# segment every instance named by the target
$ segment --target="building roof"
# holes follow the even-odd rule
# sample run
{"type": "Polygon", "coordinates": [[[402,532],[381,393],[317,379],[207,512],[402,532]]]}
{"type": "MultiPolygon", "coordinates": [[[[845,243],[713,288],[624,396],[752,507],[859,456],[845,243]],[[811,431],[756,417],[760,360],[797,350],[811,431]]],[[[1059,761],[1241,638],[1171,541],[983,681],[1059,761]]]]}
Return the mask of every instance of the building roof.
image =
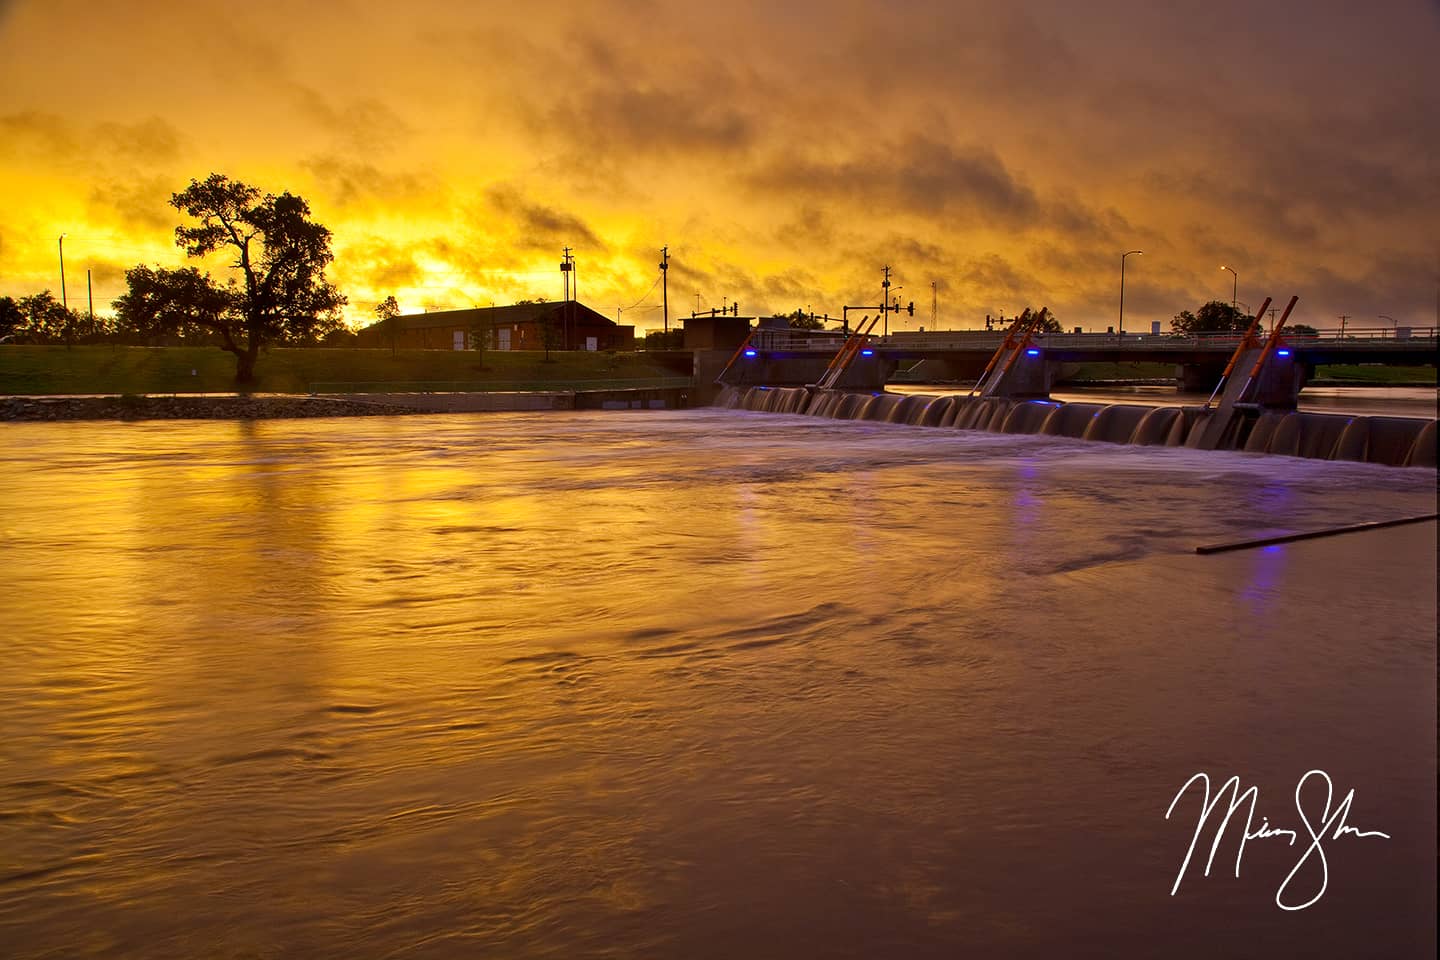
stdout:
{"type": "MultiPolygon", "coordinates": [[[[543,321],[549,317],[558,317],[561,309],[567,305],[565,301],[538,303],[524,303],[502,306],[469,308],[400,315],[401,329],[411,329],[467,327],[473,324],[506,325],[543,321]]],[[[614,328],[618,326],[614,321],[577,301],[571,301],[577,317],[593,324],[604,324],[614,328]]],[[[363,330],[382,330],[382,320],[361,329],[363,330]]]]}

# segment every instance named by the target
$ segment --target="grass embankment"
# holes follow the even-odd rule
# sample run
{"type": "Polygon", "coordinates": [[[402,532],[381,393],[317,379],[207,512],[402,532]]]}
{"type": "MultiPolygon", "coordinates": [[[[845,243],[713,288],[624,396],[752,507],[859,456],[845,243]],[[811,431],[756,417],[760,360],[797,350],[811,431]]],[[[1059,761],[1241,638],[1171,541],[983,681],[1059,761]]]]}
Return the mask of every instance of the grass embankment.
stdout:
{"type": "Polygon", "coordinates": [[[1070,384],[1102,381],[1153,380],[1175,379],[1175,367],[1173,363],[1153,362],[1091,362],[1093,363],[1065,364],[1062,370],[1064,383],[1070,384]]]}
{"type": "Polygon", "coordinates": [[[1337,364],[1318,366],[1312,383],[1331,381],[1350,384],[1383,386],[1401,384],[1421,384],[1436,385],[1436,366],[1389,366],[1379,365],[1337,364]]]}
{"type": "MultiPolygon", "coordinates": [[[[424,389],[423,384],[444,384],[434,389],[482,389],[490,383],[497,389],[532,389],[553,382],[592,380],[637,380],[689,376],[688,361],[684,367],[667,367],[658,358],[641,353],[554,352],[548,364],[540,351],[488,351],[483,355],[467,351],[401,350],[392,356],[390,349],[320,349],[277,348],[262,352],[250,392],[307,394],[317,383],[332,391],[379,392],[388,389],[424,389]]],[[[0,395],[215,393],[236,391],[234,355],[209,347],[156,347],[0,345],[0,395]]]]}

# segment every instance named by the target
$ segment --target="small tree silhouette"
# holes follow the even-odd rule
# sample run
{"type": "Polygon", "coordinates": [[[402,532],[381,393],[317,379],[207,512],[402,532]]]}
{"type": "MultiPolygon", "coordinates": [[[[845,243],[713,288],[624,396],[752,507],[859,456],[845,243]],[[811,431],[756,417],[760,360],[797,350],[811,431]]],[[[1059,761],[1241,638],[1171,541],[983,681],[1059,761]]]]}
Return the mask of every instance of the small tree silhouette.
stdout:
{"type": "Polygon", "coordinates": [[[401,329],[400,314],[398,303],[393,295],[389,295],[375,307],[375,312],[382,326],[382,330],[392,347],[392,357],[396,355],[397,341],[401,329]]]}

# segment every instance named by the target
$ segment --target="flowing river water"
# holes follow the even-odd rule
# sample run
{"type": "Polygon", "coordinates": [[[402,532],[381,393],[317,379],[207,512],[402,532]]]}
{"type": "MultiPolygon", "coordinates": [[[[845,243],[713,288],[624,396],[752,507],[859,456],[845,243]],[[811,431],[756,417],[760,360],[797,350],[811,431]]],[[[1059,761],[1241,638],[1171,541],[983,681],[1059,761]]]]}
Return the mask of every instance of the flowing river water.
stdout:
{"type": "MultiPolygon", "coordinates": [[[[7,957],[478,957],[1433,956],[1436,932],[1436,536],[1434,522],[1256,550],[1196,557],[1200,544],[1434,511],[1436,471],[714,410],[650,414],[568,413],[282,421],[8,424],[0,435],[0,555],[5,575],[0,678],[0,955],[7,957]],[[1197,772],[1260,788],[1256,819],[1301,835],[1250,840],[1237,878],[1234,824],[1204,877],[1208,838],[1172,896],[1198,817],[1198,791],[1165,810],[1197,772]],[[1328,839],[1288,889],[1291,905],[1325,889],[1306,910],[1281,910],[1276,893],[1308,844],[1294,793],[1310,769],[1355,792],[1347,825],[1389,836],[1328,839]]],[[[1300,808],[1318,821],[1321,795],[1307,793],[1300,808]]]]}

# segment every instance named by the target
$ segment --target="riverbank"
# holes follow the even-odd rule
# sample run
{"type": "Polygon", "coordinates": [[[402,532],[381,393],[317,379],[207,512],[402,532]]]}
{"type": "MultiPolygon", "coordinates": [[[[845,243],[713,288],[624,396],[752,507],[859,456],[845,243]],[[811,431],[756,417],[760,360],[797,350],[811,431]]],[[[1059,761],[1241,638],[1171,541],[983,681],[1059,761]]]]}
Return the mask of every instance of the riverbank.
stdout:
{"type": "MultiPolygon", "coordinates": [[[[692,356],[688,353],[614,353],[581,351],[553,352],[548,360],[542,351],[470,351],[276,347],[262,351],[250,391],[255,394],[366,393],[433,390],[465,391],[563,388],[561,383],[581,381],[646,381],[692,375],[692,356]]],[[[236,392],[234,356],[214,347],[168,347],[20,345],[0,344],[0,395],[183,394],[215,394],[236,392]]]]}
{"type": "Polygon", "coordinates": [[[402,405],[355,400],[284,395],[264,396],[240,395],[216,396],[122,396],[43,397],[0,397],[0,421],[122,420],[126,421],[192,419],[280,419],[414,414],[422,411],[402,405]]]}
{"type": "Polygon", "coordinates": [[[624,385],[582,390],[460,391],[363,393],[337,395],[245,394],[114,395],[0,397],[0,422],[13,421],[233,419],[238,420],[397,415],[433,413],[518,412],[590,409],[621,410],[663,410],[690,407],[693,391],[688,381],[632,386],[624,385]]]}

